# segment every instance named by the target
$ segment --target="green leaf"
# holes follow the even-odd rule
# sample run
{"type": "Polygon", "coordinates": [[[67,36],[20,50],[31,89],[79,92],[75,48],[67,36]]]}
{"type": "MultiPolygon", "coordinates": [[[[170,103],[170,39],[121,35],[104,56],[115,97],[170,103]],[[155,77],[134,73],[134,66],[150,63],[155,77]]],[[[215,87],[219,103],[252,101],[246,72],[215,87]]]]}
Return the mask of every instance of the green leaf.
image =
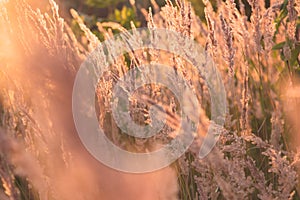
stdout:
{"type": "Polygon", "coordinates": [[[283,48],[286,42],[284,41],[285,42],[281,42],[279,43],[274,45],[272,49],[273,50],[278,50],[283,48]]]}
{"type": "Polygon", "coordinates": [[[291,66],[297,66],[297,65],[299,66],[298,62],[298,58],[300,51],[300,44],[296,44],[294,49],[292,49],[291,54],[290,62],[291,66]]]}

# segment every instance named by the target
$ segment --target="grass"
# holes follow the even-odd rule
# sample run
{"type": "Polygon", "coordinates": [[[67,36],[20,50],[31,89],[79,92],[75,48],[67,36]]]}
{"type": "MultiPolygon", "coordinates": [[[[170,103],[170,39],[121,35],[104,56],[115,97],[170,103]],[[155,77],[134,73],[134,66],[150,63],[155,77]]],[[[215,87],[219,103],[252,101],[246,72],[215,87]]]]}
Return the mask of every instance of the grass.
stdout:
{"type": "MultiPolygon", "coordinates": [[[[132,118],[139,124],[149,124],[149,108],[156,103],[161,103],[168,112],[169,119],[157,136],[141,140],[127,135],[118,128],[112,116],[110,99],[114,85],[128,70],[139,65],[156,62],[172,66],[195,88],[195,92],[199,101],[200,125],[195,141],[186,153],[170,166],[159,171],[146,174],[128,174],[108,168],[95,160],[82,145],[76,133],[72,116],[72,91],[75,75],[81,64],[92,51],[100,44],[100,40],[111,38],[115,33],[128,31],[115,22],[105,22],[99,21],[91,27],[76,10],[70,10],[74,21],[70,24],[60,17],[58,5],[50,0],[47,8],[35,9],[32,1],[12,0],[0,3],[0,59],[0,126],[0,198],[12,200],[45,200],[137,199],[300,199],[299,174],[299,154],[300,136],[298,119],[299,105],[299,88],[300,10],[300,0],[271,1],[270,6],[266,7],[263,0],[248,0],[247,4],[251,5],[251,14],[244,6],[245,1],[238,1],[238,7],[234,0],[218,1],[212,5],[209,1],[204,1],[204,17],[200,19],[189,2],[178,0],[173,1],[167,0],[163,6],[159,6],[152,0],[152,9],[146,10],[137,6],[138,2],[130,1],[133,11],[141,9],[149,28],[164,28],[177,31],[204,46],[208,55],[212,57],[221,75],[226,91],[228,110],[225,124],[221,131],[220,139],[211,153],[202,160],[197,157],[201,142],[210,121],[210,95],[204,79],[193,71],[193,66],[181,57],[157,50],[144,50],[131,52],[118,58],[110,67],[111,71],[100,80],[96,92],[99,124],[114,143],[127,150],[135,152],[143,152],[150,151],[172,140],[173,134],[178,126],[179,113],[181,106],[169,90],[158,85],[150,84],[139,89],[131,100],[130,105],[132,118]],[[139,96],[148,97],[141,100],[139,96]]],[[[131,28],[135,30],[135,24],[131,23],[131,28]]]]}

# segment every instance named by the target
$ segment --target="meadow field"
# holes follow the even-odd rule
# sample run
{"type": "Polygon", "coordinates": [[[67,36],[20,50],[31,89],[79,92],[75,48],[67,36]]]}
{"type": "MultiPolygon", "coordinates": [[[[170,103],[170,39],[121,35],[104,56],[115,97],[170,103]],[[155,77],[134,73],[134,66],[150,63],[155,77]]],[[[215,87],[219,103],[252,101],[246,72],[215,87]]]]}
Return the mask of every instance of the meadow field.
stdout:
{"type": "Polygon", "coordinates": [[[151,0],[147,1],[129,0],[0,0],[0,200],[209,200],[235,199],[288,200],[300,200],[300,0],[151,0]],[[93,127],[102,131],[104,135],[92,135],[93,127]],[[154,154],[162,149],[168,153],[156,158],[154,154]],[[97,125],[90,123],[90,116],[94,117],[97,125]],[[101,143],[101,138],[105,138],[106,143],[101,143]]]}

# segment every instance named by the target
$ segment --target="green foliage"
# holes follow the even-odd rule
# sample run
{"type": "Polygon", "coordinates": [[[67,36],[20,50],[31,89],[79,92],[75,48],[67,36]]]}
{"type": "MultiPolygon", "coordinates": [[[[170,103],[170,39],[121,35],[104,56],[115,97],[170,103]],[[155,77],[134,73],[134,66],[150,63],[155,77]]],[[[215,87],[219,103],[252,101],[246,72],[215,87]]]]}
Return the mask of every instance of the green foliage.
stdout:
{"type": "MultiPolygon", "coordinates": [[[[273,50],[280,50],[280,55],[282,60],[287,64],[288,68],[286,69],[290,71],[290,74],[294,69],[299,71],[299,66],[300,62],[299,58],[300,50],[300,43],[294,40],[291,40],[287,35],[285,41],[281,42],[278,43],[273,46],[273,50]],[[285,48],[291,49],[290,50],[290,57],[286,57],[286,55],[284,55],[285,48]]],[[[277,18],[275,19],[276,29],[276,34],[278,34],[279,27],[282,26],[288,27],[287,26],[290,22],[288,16],[288,11],[287,7],[289,1],[285,0],[281,7],[281,11],[277,18]]],[[[297,29],[300,30],[300,18],[299,15],[296,22],[297,26],[296,30],[297,29]]]]}
{"type": "Polygon", "coordinates": [[[191,3],[194,9],[196,14],[202,19],[204,20],[205,18],[204,9],[204,5],[202,0],[190,0],[191,3]]]}
{"type": "Polygon", "coordinates": [[[126,6],[123,6],[121,10],[115,9],[114,13],[109,17],[110,20],[121,24],[121,25],[127,29],[131,29],[130,21],[131,22],[132,20],[134,24],[137,28],[138,27],[141,25],[141,22],[137,21],[136,13],[134,9],[126,6]]]}
{"type": "Polygon", "coordinates": [[[85,1],[87,5],[94,7],[102,8],[113,7],[122,2],[124,2],[124,0],[87,0],[85,1]]]}
{"type": "MultiPolygon", "coordinates": [[[[203,0],[189,0],[191,3],[194,10],[197,16],[198,15],[202,21],[205,21],[204,7],[205,7],[203,3],[203,0]]],[[[215,0],[211,0],[210,2],[215,10],[217,9],[217,1],[215,0]]]]}

